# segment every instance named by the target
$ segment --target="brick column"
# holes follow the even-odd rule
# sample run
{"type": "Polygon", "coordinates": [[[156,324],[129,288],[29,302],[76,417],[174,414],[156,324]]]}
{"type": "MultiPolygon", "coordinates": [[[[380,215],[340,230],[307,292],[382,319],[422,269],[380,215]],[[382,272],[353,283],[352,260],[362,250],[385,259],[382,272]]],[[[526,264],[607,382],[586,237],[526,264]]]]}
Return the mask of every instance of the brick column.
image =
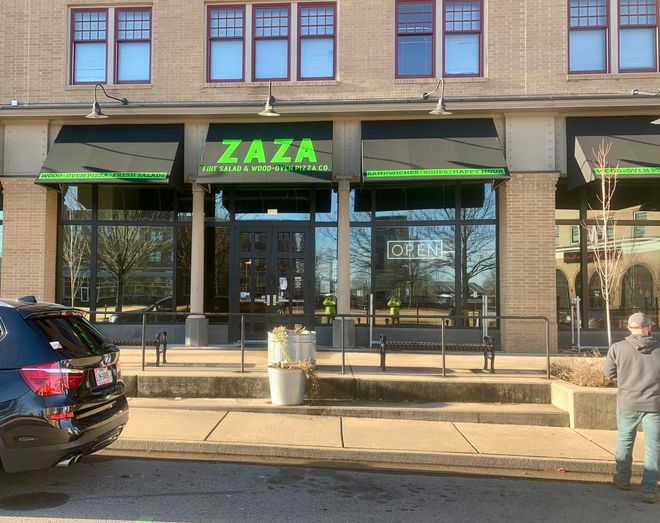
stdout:
{"type": "Polygon", "coordinates": [[[24,295],[34,295],[41,301],[55,301],[56,287],[57,231],[58,218],[57,213],[58,193],[35,185],[33,178],[2,178],[4,209],[1,295],[6,298],[14,298],[24,295]]]}
{"type": "MultiPolygon", "coordinates": [[[[500,271],[500,310],[502,316],[544,316],[550,319],[550,352],[557,352],[556,294],[555,268],[555,190],[558,174],[513,174],[511,179],[500,188],[500,233],[499,249],[500,271]]],[[[545,330],[543,321],[502,320],[502,348],[508,352],[536,353],[545,351],[545,330]]]]}

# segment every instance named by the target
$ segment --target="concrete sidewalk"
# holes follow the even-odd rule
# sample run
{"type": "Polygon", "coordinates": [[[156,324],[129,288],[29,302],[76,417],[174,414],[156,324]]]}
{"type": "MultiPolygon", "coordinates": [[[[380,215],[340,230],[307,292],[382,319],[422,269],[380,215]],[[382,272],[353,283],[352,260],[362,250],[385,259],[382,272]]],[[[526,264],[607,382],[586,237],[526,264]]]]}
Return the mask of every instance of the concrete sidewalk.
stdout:
{"type": "MultiPolygon", "coordinates": [[[[130,420],[121,437],[109,449],[117,451],[166,453],[179,458],[201,456],[220,459],[243,458],[258,460],[268,458],[295,458],[320,461],[413,466],[459,467],[476,468],[483,472],[487,469],[497,469],[608,474],[614,471],[613,451],[617,433],[613,431],[585,430],[544,426],[362,418],[343,416],[318,416],[305,414],[305,406],[295,407],[286,412],[254,411],[260,402],[264,408],[271,403],[265,400],[180,400],[132,398],[130,402],[130,420]]],[[[635,449],[635,473],[640,474],[643,455],[643,437],[641,433],[635,449]]]]}
{"type": "MultiPolygon", "coordinates": [[[[295,407],[275,407],[266,399],[218,399],[176,394],[184,397],[172,399],[140,397],[130,398],[130,420],[121,437],[108,449],[118,452],[156,453],[174,457],[202,457],[206,459],[245,459],[259,461],[278,458],[408,467],[460,467],[480,470],[543,471],[608,474],[614,471],[615,431],[571,429],[551,405],[534,405],[499,402],[468,404],[465,396],[448,403],[365,402],[317,403],[295,407]]],[[[495,375],[484,372],[482,355],[447,354],[447,378],[441,376],[441,356],[437,354],[388,354],[388,371],[381,372],[377,350],[346,352],[345,371],[347,376],[362,383],[386,382],[391,388],[397,383],[433,391],[439,386],[459,388],[465,384],[490,387],[496,382],[506,389],[546,385],[546,355],[497,354],[495,375]]],[[[128,378],[158,381],[180,381],[202,385],[209,377],[258,381],[267,389],[266,350],[245,351],[245,372],[240,372],[241,353],[235,348],[190,349],[175,347],[167,351],[167,365],[155,367],[154,349],[147,350],[147,367],[141,371],[142,349],[121,349],[122,373],[128,378]]],[[[343,376],[341,351],[317,351],[319,376],[330,381],[343,376]]],[[[640,474],[643,455],[643,436],[635,448],[635,473],[640,474]]]]}

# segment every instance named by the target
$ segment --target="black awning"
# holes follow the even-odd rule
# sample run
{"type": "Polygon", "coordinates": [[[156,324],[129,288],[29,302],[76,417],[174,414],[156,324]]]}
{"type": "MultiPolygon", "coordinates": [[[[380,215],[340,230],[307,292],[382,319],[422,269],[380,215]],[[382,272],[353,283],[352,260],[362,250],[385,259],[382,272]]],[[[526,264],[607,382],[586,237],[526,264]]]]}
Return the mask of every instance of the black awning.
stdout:
{"type": "Polygon", "coordinates": [[[660,126],[651,124],[651,118],[647,116],[635,116],[631,117],[620,117],[566,118],[567,138],[567,154],[568,188],[572,189],[595,180],[598,173],[594,161],[601,143],[611,147],[607,156],[606,172],[616,173],[622,179],[653,179],[660,180],[660,126]]]}
{"type": "Polygon", "coordinates": [[[183,125],[175,124],[166,125],[66,125],[62,127],[44,162],[36,183],[47,186],[63,184],[73,184],[90,183],[149,185],[153,184],[180,185],[183,181],[183,125]]]}
{"type": "Polygon", "coordinates": [[[197,179],[197,183],[238,184],[329,184],[332,180],[332,149],[333,127],[332,122],[312,122],[308,123],[262,124],[210,124],[197,179]]]}
{"type": "Polygon", "coordinates": [[[453,120],[362,122],[362,168],[364,181],[369,183],[388,182],[399,180],[414,181],[423,181],[455,179],[507,179],[509,175],[502,148],[492,119],[463,119],[453,120]]]}

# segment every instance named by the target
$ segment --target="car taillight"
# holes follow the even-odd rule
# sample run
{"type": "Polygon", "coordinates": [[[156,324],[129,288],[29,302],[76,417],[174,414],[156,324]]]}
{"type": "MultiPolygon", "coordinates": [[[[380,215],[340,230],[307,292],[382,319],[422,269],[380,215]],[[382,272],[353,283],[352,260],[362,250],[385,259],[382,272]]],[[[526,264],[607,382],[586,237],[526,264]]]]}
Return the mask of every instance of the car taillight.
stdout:
{"type": "Polygon", "coordinates": [[[62,368],[59,362],[48,363],[23,367],[19,371],[20,375],[31,390],[40,396],[52,396],[64,394],[69,390],[77,388],[82,382],[84,375],[84,371],[79,369],[72,369],[62,368]]]}

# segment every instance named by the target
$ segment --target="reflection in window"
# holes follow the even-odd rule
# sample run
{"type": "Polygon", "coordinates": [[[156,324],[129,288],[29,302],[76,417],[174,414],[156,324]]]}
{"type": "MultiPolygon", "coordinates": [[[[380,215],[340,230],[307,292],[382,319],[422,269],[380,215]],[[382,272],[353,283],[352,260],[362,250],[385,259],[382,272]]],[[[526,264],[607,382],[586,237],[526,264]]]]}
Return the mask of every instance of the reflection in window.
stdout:
{"type": "Polygon", "coordinates": [[[88,220],[92,218],[92,186],[81,185],[81,186],[63,186],[62,213],[62,219],[69,220],[88,220]]]}
{"type": "Polygon", "coordinates": [[[350,234],[350,248],[351,252],[350,271],[351,303],[351,312],[368,311],[369,303],[369,295],[371,292],[371,270],[372,266],[371,245],[371,227],[351,227],[350,234]]]}
{"type": "Polygon", "coordinates": [[[315,310],[317,315],[323,314],[324,309],[323,302],[326,298],[336,295],[337,289],[337,227],[316,227],[316,245],[314,262],[315,280],[315,310]]]}
{"type": "Polygon", "coordinates": [[[463,309],[462,314],[467,316],[481,313],[482,301],[484,296],[494,298],[496,291],[496,229],[494,225],[474,225],[462,225],[460,229],[461,267],[461,294],[463,298],[463,309]]]}
{"type": "Polygon", "coordinates": [[[86,225],[63,225],[60,231],[59,249],[62,268],[62,276],[59,281],[61,286],[59,293],[61,302],[72,307],[77,307],[88,311],[90,307],[89,299],[90,273],[91,231],[91,227],[86,225]]]}
{"type": "MultiPolygon", "coordinates": [[[[623,295],[622,300],[623,307],[627,313],[631,313],[639,311],[645,312],[650,311],[657,310],[656,297],[654,291],[654,279],[649,269],[643,265],[633,265],[626,270],[623,280],[622,291],[623,295]]],[[[660,250],[656,254],[656,269],[660,261],[660,250]]]]}
{"type": "MultiPolygon", "coordinates": [[[[214,228],[206,228],[206,244],[205,255],[207,260],[206,267],[209,267],[209,263],[212,263],[213,271],[206,270],[204,282],[205,287],[204,292],[205,301],[204,310],[214,312],[227,312],[229,304],[229,237],[230,239],[229,229],[222,227],[216,227],[214,228]]],[[[226,321],[226,317],[212,316],[208,319],[213,323],[221,321],[226,321]]],[[[241,271],[241,276],[245,273],[241,271]]]]}
{"type": "Polygon", "coordinates": [[[171,189],[137,188],[131,187],[98,186],[98,193],[99,206],[98,215],[99,220],[146,221],[170,221],[174,219],[175,191],[171,189]]]}
{"type": "Polygon", "coordinates": [[[159,300],[173,296],[173,241],[171,228],[158,228],[143,226],[99,226],[98,230],[97,275],[97,310],[111,310],[115,312],[137,311],[152,306],[159,300]],[[159,253],[159,262],[152,261],[154,253],[159,253]]]}

